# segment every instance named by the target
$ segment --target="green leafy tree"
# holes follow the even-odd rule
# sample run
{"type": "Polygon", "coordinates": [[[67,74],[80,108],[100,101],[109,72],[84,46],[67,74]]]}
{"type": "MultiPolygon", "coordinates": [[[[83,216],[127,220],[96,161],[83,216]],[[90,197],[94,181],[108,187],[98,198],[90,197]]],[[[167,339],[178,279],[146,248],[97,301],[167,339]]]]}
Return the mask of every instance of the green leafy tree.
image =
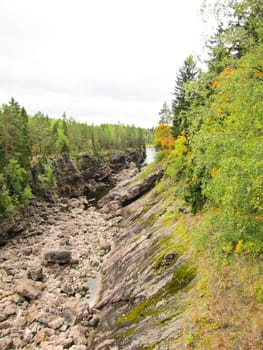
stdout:
{"type": "Polygon", "coordinates": [[[4,174],[0,174],[0,219],[4,218],[9,217],[13,214],[14,208],[13,202],[8,189],[5,182],[5,178],[4,174]]]}
{"type": "Polygon", "coordinates": [[[214,84],[215,93],[212,98],[211,105],[207,111],[207,116],[199,132],[194,138],[194,153],[197,160],[196,170],[201,163],[206,170],[202,177],[202,189],[210,204],[220,209],[220,221],[224,226],[225,238],[228,232],[230,240],[246,240],[250,237],[259,238],[262,233],[263,200],[262,202],[263,182],[262,172],[263,166],[263,149],[262,145],[263,139],[263,83],[263,68],[262,64],[263,50],[263,44],[243,57],[236,68],[227,68],[218,76],[214,84]]]}
{"type": "Polygon", "coordinates": [[[10,161],[6,170],[7,181],[7,185],[9,189],[10,195],[12,196],[12,200],[14,204],[19,205],[23,207],[27,206],[29,202],[32,197],[31,189],[30,189],[28,173],[24,168],[22,168],[16,160],[12,159],[10,161]]]}
{"type": "Polygon", "coordinates": [[[235,65],[235,61],[239,59],[258,45],[263,43],[263,2],[260,0],[249,0],[237,1],[229,0],[224,3],[218,2],[215,8],[218,23],[218,27],[217,31],[209,41],[207,45],[210,50],[208,64],[210,72],[213,72],[217,75],[221,73],[227,66],[235,65]]]}

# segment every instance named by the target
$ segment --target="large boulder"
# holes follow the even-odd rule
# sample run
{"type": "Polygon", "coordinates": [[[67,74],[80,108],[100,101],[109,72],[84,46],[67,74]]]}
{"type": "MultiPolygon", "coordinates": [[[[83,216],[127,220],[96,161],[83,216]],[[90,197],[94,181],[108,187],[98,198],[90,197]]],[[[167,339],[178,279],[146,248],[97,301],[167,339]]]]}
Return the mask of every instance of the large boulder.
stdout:
{"type": "Polygon", "coordinates": [[[59,249],[53,249],[45,252],[44,255],[45,260],[49,263],[51,263],[56,264],[54,263],[61,264],[70,264],[72,261],[72,255],[71,251],[59,249]]]}
{"type": "Polygon", "coordinates": [[[18,282],[17,283],[15,287],[15,292],[31,300],[37,299],[41,293],[41,289],[38,287],[36,283],[30,280],[22,280],[18,282]]]}

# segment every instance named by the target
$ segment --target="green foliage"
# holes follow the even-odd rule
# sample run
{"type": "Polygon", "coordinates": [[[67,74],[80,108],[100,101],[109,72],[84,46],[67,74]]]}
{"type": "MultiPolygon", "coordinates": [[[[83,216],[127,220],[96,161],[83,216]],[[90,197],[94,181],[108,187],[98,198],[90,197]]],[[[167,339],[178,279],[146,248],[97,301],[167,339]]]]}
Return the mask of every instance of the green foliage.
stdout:
{"type": "Polygon", "coordinates": [[[37,183],[38,187],[41,191],[50,191],[56,188],[56,181],[55,177],[53,173],[52,167],[50,163],[42,163],[44,162],[41,163],[42,171],[39,175],[38,173],[37,183]]]}
{"type": "Polygon", "coordinates": [[[210,43],[210,55],[208,63],[209,72],[201,73],[195,79],[193,75],[191,80],[183,79],[183,72],[186,76],[186,67],[180,71],[181,76],[177,83],[176,98],[174,102],[173,111],[181,108],[182,113],[175,113],[173,129],[176,138],[173,150],[169,153],[168,164],[166,174],[177,182],[176,195],[180,195],[191,208],[192,212],[196,213],[204,207],[217,211],[216,219],[213,223],[213,227],[218,234],[216,238],[225,254],[240,253],[262,253],[263,181],[263,63],[262,59],[263,55],[262,35],[263,31],[263,1],[251,0],[237,2],[227,1],[225,6],[219,8],[225,17],[224,21],[219,22],[218,31],[210,43]],[[188,131],[182,135],[181,129],[188,131]],[[184,122],[179,118],[184,116],[184,122]]]}
{"type": "Polygon", "coordinates": [[[51,164],[52,159],[72,156],[76,158],[82,153],[88,154],[99,159],[108,157],[110,152],[136,150],[145,154],[145,134],[149,143],[153,140],[153,130],[146,130],[133,126],[103,124],[98,126],[79,123],[63,114],[62,119],[52,119],[40,112],[29,118],[25,110],[12,98],[8,104],[4,104],[0,110],[0,167],[2,174],[0,185],[2,189],[0,201],[0,216],[4,217],[10,215],[16,206],[25,207],[32,197],[31,184],[37,193],[42,193],[56,188],[56,183],[51,164]],[[31,169],[39,168],[39,173],[34,175],[31,179],[31,169]]]}
{"type": "Polygon", "coordinates": [[[221,208],[222,212],[222,219],[229,229],[235,232],[236,237],[242,237],[248,234],[259,235],[262,227],[261,219],[263,212],[263,203],[262,199],[263,183],[262,171],[263,167],[262,135],[262,116],[263,108],[262,104],[263,90],[260,72],[262,65],[261,59],[263,51],[263,47],[259,47],[250,54],[245,56],[237,69],[226,69],[218,76],[216,87],[217,91],[212,100],[209,114],[200,131],[195,138],[195,155],[206,167],[209,177],[203,180],[204,185],[203,190],[211,205],[221,208]]]}
{"type": "Polygon", "coordinates": [[[145,140],[146,145],[153,145],[154,141],[155,128],[153,127],[149,129],[143,129],[143,133],[145,140]]]}
{"type": "Polygon", "coordinates": [[[21,207],[25,207],[29,202],[32,197],[31,188],[30,190],[29,181],[29,176],[27,171],[19,165],[19,164],[16,160],[12,159],[9,163],[7,168],[6,171],[7,182],[10,194],[11,194],[13,203],[16,204],[20,205],[21,207]]]}
{"type": "Polygon", "coordinates": [[[1,184],[0,197],[0,218],[10,217],[13,214],[14,206],[12,202],[12,199],[7,188],[5,184],[1,184]]]}
{"type": "Polygon", "coordinates": [[[21,108],[17,102],[12,98],[8,105],[3,105],[0,111],[0,165],[2,168],[7,167],[8,163],[11,159],[17,160],[22,167],[28,170],[30,165],[30,141],[28,133],[28,117],[24,108],[21,108]]]}

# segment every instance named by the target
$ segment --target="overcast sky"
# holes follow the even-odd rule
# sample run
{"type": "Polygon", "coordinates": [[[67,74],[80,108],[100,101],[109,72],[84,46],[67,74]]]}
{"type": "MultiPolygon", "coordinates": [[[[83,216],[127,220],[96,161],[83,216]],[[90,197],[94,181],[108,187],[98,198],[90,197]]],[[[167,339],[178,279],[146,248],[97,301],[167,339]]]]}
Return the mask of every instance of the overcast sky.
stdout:
{"type": "Polygon", "coordinates": [[[40,111],[52,117],[60,117],[65,110],[67,115],[88,123],[125,123],[146,127],[156,126],[159,119],[158,113],[164,101],[170,102],[178,69],[189,54],[201,54],[201,39],[202,25],[198,13],[202,0],[37,0],[0,0],[0,104],[8,102],[12,96],[31,114],[40,111]]]}

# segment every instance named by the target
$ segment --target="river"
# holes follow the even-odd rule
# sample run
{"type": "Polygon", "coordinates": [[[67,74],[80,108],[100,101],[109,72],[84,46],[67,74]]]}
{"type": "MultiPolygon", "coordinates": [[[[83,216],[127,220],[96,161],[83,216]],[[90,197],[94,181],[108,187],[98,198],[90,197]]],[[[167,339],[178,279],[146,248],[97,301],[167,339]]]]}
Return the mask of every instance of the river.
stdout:
{"type": "Polygon", "coordinates": [[[146,159],[144,160],[143,167],[152,162],[153,161],[156,154],[156,151],[154,147],[146,147],[146,159]]]}

